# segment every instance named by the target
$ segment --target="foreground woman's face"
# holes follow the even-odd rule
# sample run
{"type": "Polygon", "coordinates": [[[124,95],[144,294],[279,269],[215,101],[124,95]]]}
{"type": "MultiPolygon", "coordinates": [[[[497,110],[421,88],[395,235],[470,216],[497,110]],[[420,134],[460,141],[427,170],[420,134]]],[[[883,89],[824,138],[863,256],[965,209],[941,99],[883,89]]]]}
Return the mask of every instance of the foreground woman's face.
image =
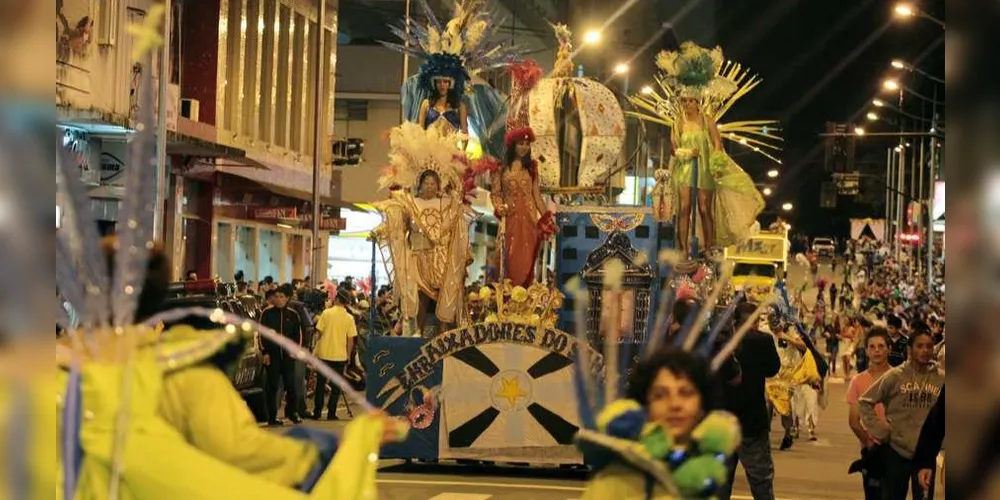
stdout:
{"type": "Polygon", "coordinates": [[[701,393],[687,377],[679,376],[666,369],[662,369],[651,385],[647,398],[648,403],[647,410],[650,420],[665,425],[675,440],[686,439],[704,416],[701,393]]]}

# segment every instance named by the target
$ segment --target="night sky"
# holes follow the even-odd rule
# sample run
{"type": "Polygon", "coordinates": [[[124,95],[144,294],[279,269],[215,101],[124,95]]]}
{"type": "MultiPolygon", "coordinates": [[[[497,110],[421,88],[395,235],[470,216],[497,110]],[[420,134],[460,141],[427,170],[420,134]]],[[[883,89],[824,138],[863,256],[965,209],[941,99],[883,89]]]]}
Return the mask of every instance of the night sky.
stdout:
{"type": "MultiPolygon", "coordinates": [[[[855,206],[850,198],[839,197],[837,209],[819,208],[820,184],[829,175],[823,171],[824,152],[819,136],[828,121],[862,123],[868,130],[891,132],[893,128],[886,124],[868,125],[864,117],[884,78],[890,74],[890,62],[894,57],[911,62],[926,52],[925,58],[916,66],[933,75],[944,77],[944,58],[943,29],[930,21],[922,19],[897,20],[892,17],[893,0],[718,0],[718,39],[728,57],[749,66],[763,77],[764,82],[740,102],[731,112],[734,119],[774,118],[781,120],[786,143],[777,194],[770,199],[773,205],[792,200],[797,209],[792,217],[794,230],[817,236],[847,236],[851,217],[882,216],[867,205],[855,206]]],[[[891,139],[868,138],[858,142],[857,157],[879,161],[883,170],[886,149],[891,139]]],[[[739,162],[758,180],[765,180],[764,171],[773,166],[742,155],[739,162]]],[[[934,84],[916,75],[901,75],[901,80],[928,97],[932,94],[934,84]]],[[[920,2],[921,9],[940,19],[944,19],[944,0],[920,2]]],[[[921,105],[912,98],[906,111],[919,115],[921,105]]]]}

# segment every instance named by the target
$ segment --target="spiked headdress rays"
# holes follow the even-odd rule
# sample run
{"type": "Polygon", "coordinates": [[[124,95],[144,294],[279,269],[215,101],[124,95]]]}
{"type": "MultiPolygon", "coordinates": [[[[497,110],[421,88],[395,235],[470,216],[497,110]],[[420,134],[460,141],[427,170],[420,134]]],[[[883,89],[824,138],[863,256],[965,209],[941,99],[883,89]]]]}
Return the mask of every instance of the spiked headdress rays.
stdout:
{"type": "Polygon", "coordinates": [[[470,75],[475,75],[485,70],[502,67],[521,58],[522,52],[510,44],[500,40],[496,35],[503,22],[495,9],[490,7],[487,0],[462,0],[456,3],[452,18],[445,23],[441,22],[425,0],[416,0],[428,24],[423,26],[412,18],[408,18],[400,25],[390,28],[401,42],[380,41],[384,46],[416,57],[426,61],[420,70],[420,85],[429,91],[424,85],[433,84],[434,77],[445,77],[454,80],[453,88],[464,93],[465,84],[470,75]]]}
{"type": "Polygon", "coordinates": [[[779,152],[782,139],[775,133],[779,131],[777,120],[744,120],[725,123],[721,120],[734,104],[761,83],[761,79],[736,62],[724,59],[721,49],[706,49],[685,41],[680,51],[663,51],[655,59],[660,72],[655,78],[657,84],[651,93],[631,95],[627,99],[637,109],[626,114],[648,122],[661,124],[672,128],[682,114],[679,101],[681,97],[695,97],[700,100],[705,115],[716,121],[722,138],[736,142],[776,162],[781,162],[775,155],[779,152]]]}

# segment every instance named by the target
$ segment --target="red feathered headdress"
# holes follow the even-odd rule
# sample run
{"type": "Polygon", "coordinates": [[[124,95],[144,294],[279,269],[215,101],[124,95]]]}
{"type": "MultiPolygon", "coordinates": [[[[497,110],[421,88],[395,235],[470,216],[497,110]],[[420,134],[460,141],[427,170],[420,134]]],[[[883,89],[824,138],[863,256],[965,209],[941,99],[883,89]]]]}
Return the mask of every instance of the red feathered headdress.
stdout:
{"type": "Polygon", "coordinates": [[[542,76],[543,72],[537,62],[529,58],[517,63],[512,64],[507,68],[512,77],[515,85],[520,92],[527,92],[533,89],[542,76]]]}
{"type": "Polygon", "coordinates": [[[533,131],[530,127],[519,127],[508,131],[505,136],[505,144],[508,148],[512,146],[517,142],[524,140],[531,142],[535,142],[535,135],[533,131]]]}

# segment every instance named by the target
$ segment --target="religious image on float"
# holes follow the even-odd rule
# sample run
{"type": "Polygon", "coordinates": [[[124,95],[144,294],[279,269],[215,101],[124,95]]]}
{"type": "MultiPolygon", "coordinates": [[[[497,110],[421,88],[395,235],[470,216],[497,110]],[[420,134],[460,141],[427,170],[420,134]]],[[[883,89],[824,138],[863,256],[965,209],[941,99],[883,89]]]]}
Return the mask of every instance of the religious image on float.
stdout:
{"type": "Polygon", "coordinates": [[[678,216],[678,248],[688,255],[692,250],[692,234],[701,236],[700,250],[717,253],[719,249],[739,243],[760,229],[756,219],[764,207],[764,200],[753,181],[723,148],[722,139],[729,139],[780,164],[771,153],[779,149],[776,122],[769,120],[749,120],[720,124],[719,120],[733,105],[762,81],[737,63],[725,60],[720,48],[707,49],[686,41],[678,51],[662,51],[655,60],[660,72],[653,92],[629,96],[629,101],[639,110],[626,113],[642,120],[670,127],[673,153],[667,169],[658,169],[653,175],[657,182],[653,195],[654,215],[663,222],[678,216]],[[700,222],[693,230],[691,222],[700,222]]]}

